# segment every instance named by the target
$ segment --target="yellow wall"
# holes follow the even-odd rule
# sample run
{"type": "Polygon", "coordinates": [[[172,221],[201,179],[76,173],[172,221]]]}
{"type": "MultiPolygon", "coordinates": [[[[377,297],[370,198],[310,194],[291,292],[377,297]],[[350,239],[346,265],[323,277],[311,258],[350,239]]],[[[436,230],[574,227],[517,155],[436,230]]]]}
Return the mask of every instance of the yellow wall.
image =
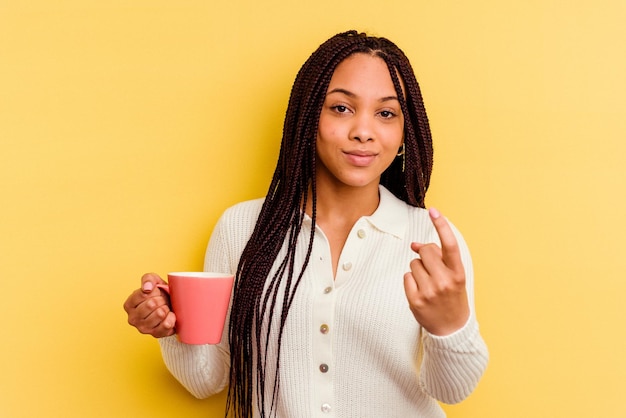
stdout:
{"type": "Polygon", "coordinates": [[[626,369],[625,271],[626,157],[626,3],[622,0],[581,1],[532,0],[521,2],[486,0],[472,2],[351,0],[307,2],[269,1],[62,0],[0,1],[0,375],[0,416],[9,418],[54,417],[221,417],[223,397],[197,402],[178,385],[162,366],[157,344],[128,327],[121,304],[144,272],[201,268],[204,247],[218,215],[231,203],[263,195],[274,165],[288,93],[297,69],[320,42],[338,31],[355,28],[391,37],[409,54],[421,82],[437,147],[434,179],[427,203],[438,206],[464,233],[475,257],[478,316],[493,356],[486,376],[473,396],[461,405],[446,408],[451,418],[518,417],[618,418],[626,416],[623,394],[626,369]]]}

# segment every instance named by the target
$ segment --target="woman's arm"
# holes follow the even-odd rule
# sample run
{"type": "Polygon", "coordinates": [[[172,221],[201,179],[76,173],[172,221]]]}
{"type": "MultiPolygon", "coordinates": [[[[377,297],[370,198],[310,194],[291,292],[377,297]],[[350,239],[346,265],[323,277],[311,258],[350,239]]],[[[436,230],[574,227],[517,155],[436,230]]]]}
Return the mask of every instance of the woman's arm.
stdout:
{"type": "MultiPolygon", "coordinates": [[[[189,345],[181,343],[174,337],[163,338],[159,340],[164,361],[168,369],[185,388],[195,396],[199,398],[205,398],[223,390],[228,383],[230,365],[229,334],[229,310],[224,328],[221,342],[216,345],[189,345]]],[[[208,244],[205,256],[204,267],[205,271],[235,274],[240,256],[253,230],[263,200],[259,200],[244,202],[227,209],[217,222],[208,244]]]]}
{"type": "Polygon", "coordinates": [[[430,214],[437,235],[441,245],[412,243],[412,248],[420,255],[411,264],[411,271],[405,275],[405,288],[411,309],[416,319],[423,326],[422,353],[420,372],[420,386],[431,396],[445,403],[457,403],[464,399],[473,391],[485,370],[488,360],[488,350],[480,334],[474,310],[473,291],[473,269],[470,254],[460,233],[435,210],[431,209],[430,214]]]}

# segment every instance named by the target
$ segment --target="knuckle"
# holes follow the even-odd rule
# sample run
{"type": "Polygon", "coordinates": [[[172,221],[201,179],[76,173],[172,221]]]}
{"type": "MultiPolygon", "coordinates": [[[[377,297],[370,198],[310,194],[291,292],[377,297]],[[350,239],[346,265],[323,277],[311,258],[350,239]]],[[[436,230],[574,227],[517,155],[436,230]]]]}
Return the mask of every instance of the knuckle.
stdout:
{"type": "Polygon", "coordinates": [[[145,334],[149,334],[151,330],[151,329],[144,324],[138,324],[140,325],[136,326],[137,329],[140,333],[145,334]]]}
{"type": "Polygon", "coordinates": [[[162,320],[165,319],[169,311],[165,306],[161,306],[155,310],[155,314],[156,314],[158,318],[162,320]]]}
{"type": "Polygon", "coordinates": [[[466,282],[466,277],[464,271],[455,271],[457,272],[452,272],[450,280],[455,286],[464,286],[466,282]]]}
{"type": "Polygon", "coordinates": [[[441,295],[447,295],[451,293],[456,291],[457,287],[457,286],[454,282],[450,281],[446,281],[441,283],[438,289],[438,294],[441,295]]]}
{"type": "Polygon", "coordinates": [[[417,314],[421,312],[425,307],[425,305],[422,299],[420,298],[416,298],[412,300],[409,303],[410,308],[413,313],[413,314],[417,314]]]}
{"type": "Polygon", "coordinates": [[[438,255],[440,249],[438,245],[434,243],[429,243],[420,249],[419,253],[422,258],[426,258],[430,257],[434,255],[438,255]]]}
{"type": "Polygon", "coordinates": [[[134,302],[135,292],[134,292],[124,301],[123,306],[123,307],[126,312],[130,312],[134,307],[136,305],[134,302]]]}
{"type": "Polygon", "coordinates": [[[457,291],[461,285],[458,276],[450,276],[442,279],[437,282],[437,293],[440,295],[446,295],[457,291]]]}
{"type": "Polygon", "coordinates": [[[128,320],[129,325],[130,325],[138,329],[142,328],[143,326],[142,322],[138,317],[133,315],[129,315],[128,320]]]}
{"type": "Polygon", "coordinates": [[[421,293],[421,301],[424,305],[428,305],[432,303],[438,296],[438,291],[434,288],[430,288],[425,290],[421,293]]]}
{"type": "Polygon", "coordinates": [[[411,260],[410,264],[410,268],[413,270],[421,265],[422,261],[420,258],[416,258],[412,260],[411,260]]]}

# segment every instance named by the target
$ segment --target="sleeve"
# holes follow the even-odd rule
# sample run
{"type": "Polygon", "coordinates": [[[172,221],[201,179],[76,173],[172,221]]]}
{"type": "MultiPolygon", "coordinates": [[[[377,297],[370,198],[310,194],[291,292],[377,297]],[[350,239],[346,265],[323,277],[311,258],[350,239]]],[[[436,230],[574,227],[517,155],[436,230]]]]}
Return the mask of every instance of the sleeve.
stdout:
{"type": "MultiPolygon", "coordinates": [[[[450,404],[457,403],[468,397],[476,387],[486,368],[489,357],[488,349],[480,333],[475,311],[473,285],[474,281],[472,260],[465,241],[457,229],[451,225],[457,239],[466,273],[466,285],[470,308],[470,316],[464,327],[449,335],[443,336],[436,336],[422,329],[422,342],[423,354],[420,372],[420,386],[431,396],[442,402],[450,404]]],[[[438,237],[433,239],[438,242],[438,237]]]]}
{"type": "Polygon", "coordinates": [[[190,345],[179,342],[175,336],[159,339],[163,359],[170,373],[195,397],[201,399],[206,398],[223,390],[228,382],[229,358],[227,353],[220,349],[220,345],[190,345]]]}
{"type": "MultiPolygon", "coordinates": [[[[223,390],[228,383],[230,363],[230,355],[228,345],[228,328],[229,318],[227,318],[222,341],[216,345],[190,345],[179,342],[175,336],[167,337],[159,339],[163,359],[166,366],[172,374],[191,394],[200,399],[206,398],[223,390]]],[[[204,270],[209,271],[229,273],[235,274],[240,253],[242,251],[236,252],[242,245],[237,246],[232,242],[240,242],[241,230],[234,230],[228,225],[237,224],[234,211],[229,209],[218,221],[210,238],[205,257],[204,270]]]]}

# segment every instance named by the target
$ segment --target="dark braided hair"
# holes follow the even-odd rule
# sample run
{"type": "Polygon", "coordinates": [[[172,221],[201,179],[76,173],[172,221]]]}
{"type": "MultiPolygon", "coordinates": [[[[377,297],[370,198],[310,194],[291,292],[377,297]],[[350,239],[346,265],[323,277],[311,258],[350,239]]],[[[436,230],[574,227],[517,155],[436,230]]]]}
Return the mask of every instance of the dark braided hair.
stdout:
{"type": "Polygon", "coordinates": [[[275,406],[279,391],[280,345],[288,312],[311,255],[316,219],[315,144],[320,114],[331,78],[337,65],[356,52],[379,57],[386,62],[404,115],[404,156],[397,157],[381,176],[381,184],[409,205],[423,207],[432,169],[433,154],[430,130],[419,86],[408,58],[395,44],[385,38],[371,37],[355,31],[348,31],[334,36],[325,42],[312,54],[299,71],[293,85],[285,118],[279,158],[269,189],[254,230],[241,256],[237,272],[230,321],[229,339],[231,356],[230,380],[226,416],[232,410],[236,418],[252,417],[254,389],[261,417],[265,418],[276,413],[275,406]],[[295,251],[311,189],[312,227],[305,259],[302,266],[295,266],[295,251]],[[278,353],[277,358],[267,358],[271,329],[278,329],[276,345],[278,353]],[[276,372],[274,376],[266,376],[267,361],[275,361],[276,372]],[[284,259],[277,259],[281,248],[287,249],[284,259]],[[272,397],[268,412],[265,402],[272,397]],[[271,388],[272,393],[266,393],[266,388],[271,388]],[[276,309],[280,309],[280,315],[275,315],[276,309]]]}

